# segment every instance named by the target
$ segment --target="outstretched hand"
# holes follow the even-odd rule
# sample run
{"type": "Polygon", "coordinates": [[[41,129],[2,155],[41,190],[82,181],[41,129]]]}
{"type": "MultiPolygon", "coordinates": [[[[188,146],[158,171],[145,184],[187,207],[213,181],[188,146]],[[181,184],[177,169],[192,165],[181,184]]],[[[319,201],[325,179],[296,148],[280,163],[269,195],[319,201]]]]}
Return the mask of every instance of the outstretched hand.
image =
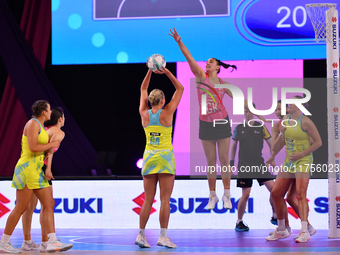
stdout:
{"type": "Polygon", "coordinates": [[[178,42],[182,39],[181,38],[178,34],[175,28],[172,30],[174,30],[173,32],[170,28],[170,32],[169,35],[173,37],[176,42],[178,42]]]}

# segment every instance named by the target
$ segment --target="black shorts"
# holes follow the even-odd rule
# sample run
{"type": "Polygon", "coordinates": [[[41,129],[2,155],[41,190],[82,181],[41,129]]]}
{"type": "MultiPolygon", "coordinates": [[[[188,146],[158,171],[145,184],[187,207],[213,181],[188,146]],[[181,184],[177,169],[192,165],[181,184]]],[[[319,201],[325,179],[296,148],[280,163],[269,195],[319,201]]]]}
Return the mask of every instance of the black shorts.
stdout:
{"type": "Polygon", "coordinates": [[[227,122],[226,124],[216,124],[214,128],[213,123],[214,122],[208,122],[200,120],[199,125],[199,139],[204,140],[215,140],[227,138],[232,137],[230,124],[228,116],[224,119],[228,121],[227,122]]]}
{"type": "MultiPolygon", "coordinates": [[[[44,167],[43,165],[42,169],[44,173],[45,174],[47,166],[44,164],[44,167]]],[[[49,185],[52,185],[52,180],[48,180],[49,185]]]]}
{"type": "MultiPolygon", "coordinates": [[[[249,188],[252,187],[253,179],[247,178],[238,178],[237,181],[237,187],[245,188],[249,188]]],[[[256,179],[258,182],[259,186],[262,186],[265,182],[275,179],[273,178],[260,178],[256,179]]]]}

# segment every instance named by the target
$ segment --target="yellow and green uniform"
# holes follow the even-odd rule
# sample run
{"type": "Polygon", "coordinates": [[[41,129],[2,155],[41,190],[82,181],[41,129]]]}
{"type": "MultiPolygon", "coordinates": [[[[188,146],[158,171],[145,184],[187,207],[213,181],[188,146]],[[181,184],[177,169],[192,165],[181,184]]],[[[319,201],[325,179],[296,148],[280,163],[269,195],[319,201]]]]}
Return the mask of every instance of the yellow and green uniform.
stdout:
{"type": "MultiPolygon", "coordinates": [[[[16,165],[12,181],[12,187],[20,190],[26,186],[30,189],[38,189],[50,186],[48,182],[44,177],[44,174],[42,168],[44,164],[44,152],[33,152],[29,150],[27,135],[26,137],[23,133],[22,138],[22,147],[21,156],[16,165]]],[[[34,118],[32,119],[38,122],[40,127],[40,131],[38,137],[38,144],[47,144],[49,140],[48,135],[44,128],[37,119],[34,118]]]]}
{"type": "Polygon", "coordinates": [[[160,124],[159,119],[162,109],[161,109],[156,113],[152,113],[150,108],[148,111],[149,117],[149,125],[146,127],[144,129],[146,137],[146,145],[145,150],[143,156],[143,160],[142,175],[156,174],[163,173],[175,174],[175,162],[172,144],[172,126],[167,127],[160,124]]]}
{"type": "Polygon", "coordinates": [[[300,153],[304,151],[309,148],[310,144],[310,138],[308,134],[302,129],[302,125],[301,121],[303,116],[302,114],[297,121],[297,125],[290,125],[288,120],[292,118],[290,114],[287,121],[284,122],[286,127],[284,134],[285,138],[286,148],[286,157],[283,166],[283,170],[291,172],[291,173],[302,172],[308,173],[310,166],[313,162],[313,154],[311,153],[307,155],[296,161],[290,161],[289,156],[293,153],[300,153]]]}

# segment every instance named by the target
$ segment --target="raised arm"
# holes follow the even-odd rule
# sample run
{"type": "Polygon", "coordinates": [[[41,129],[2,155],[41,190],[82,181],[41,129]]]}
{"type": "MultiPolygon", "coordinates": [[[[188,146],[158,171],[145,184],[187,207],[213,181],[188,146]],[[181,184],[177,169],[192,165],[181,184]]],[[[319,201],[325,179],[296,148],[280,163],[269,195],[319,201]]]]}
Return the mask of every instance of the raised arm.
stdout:
{"type": "Polygon", "coordinates": [[[180,49],[182,53],[188,62],[191,70],[193,74],[194,74],[196,78],[205,78],[205,73],[203,69],[198,65],[185,45],[183,43],[181,40],[181,38],[178,34],[175,28],[173,32],[170,28],[170,31],[169,35],[173,37],[176,42],[177,42],[180,49]]]}
{"type": "Polygon", "coordinates": [[[183,94],[184,88],[180,82],[177,79],[167,68],[164,68],[160,70],[156,70],[155,73],[160,74],[166,74],[173,84],[176,90],[173,95],[172,99],[171,100],[166,106],[164,109],[166,111],[170,114],[172,115],[175,111],[180,102],[181,98],[183,94]]]}
{"type": "Polygon", "coordinates": [[[152,72],[149,68],[148,71],[141,85],[140,92],[141,90],[140,101],[139,111],[141,116],[144,111],[149,109],[148,106],[148,94],[147,90],[150,82],[152,72]]]}

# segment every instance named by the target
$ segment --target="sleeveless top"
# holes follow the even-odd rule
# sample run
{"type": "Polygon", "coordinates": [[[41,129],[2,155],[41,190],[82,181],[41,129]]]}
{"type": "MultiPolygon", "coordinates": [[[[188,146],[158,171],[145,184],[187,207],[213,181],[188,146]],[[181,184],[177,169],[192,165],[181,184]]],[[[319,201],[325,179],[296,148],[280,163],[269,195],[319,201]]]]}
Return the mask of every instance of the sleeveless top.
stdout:
{"type": "MultiPolygon", "coordinates": [[[[285,121],[284,124],[286,128],[284,133],[286,146],[286,157],[284,163],[284,167],[285,165],[290,172],[309,172],[309,164],[312,164],[313,160],[313,154],[311,153],[296,161],[290,161],[289,156],[293,153],[300,153],[304,151],[310,147],[310,138],[308,134],[302,128],[302,119],[304,115],[301,115],[296,122],[297,124],[290,125],[288,121],[285,121]]],[[[287,120],[291,119],[291,115],[289,115],[287,120]]]]}
{"type": "MultiPolygon", "coordinates": [[[[199,118],[203,121],[209,122],[213,122],[215,118],[216,119],[222,119],[227,118],[228,114],[222,102],[224,96],[226,92],[225,93],[225,88],[215,88],[215,85],[214,85],[210,83],[208,75],[206,73],[206,77],[202,83],[197,83],[197,91],[199,103],[199,118]],[[206,116],[202,114],[202,94],[206,94],[207,107],[207,111],[206,116]],[[210,96],[213,95],[214,99],[210,96]],[[215,103],[214,101],[215,98],[215,103]]],[[[221,84],[225,83],[219,77],[220,84],[221,84]]]]}
{"type": "MultiPolygon", "coordinates": [[[[43,176],[42,167],[44,163],[44,151],[40,152],[34,152],[30,151],[27,137],[23,133],[22,137],[22,141],[21,145],[22,147],[21,155],[15,167],[12,183],[12,187],[19,189],[25,188],[26,183],[29,189],[37,189],[42,188],[50,186],[47,181],[43,176]]],[[[47,144],[49,139],[47,132],[37,119],[33,118],[32,119],[38,122],[40,127],[40,131],[38,137],[38,144],[47,144]]]]}
{"type": "Polygon", "coordinates": [[[146,137],[146,145],[145,150],[143,156],[143,160],[142,175],[155,174],[164,173],[175,174],[175,163],[173,150],[172,143],[172,126],[167,127],[162,125],[159,120],[160,115],[163,109],[159,109],[157,113],[152,113],[150,108],[148,111],[149,117],[149,122],[148,126],[144,128],[145,133],[146,137]]]}

